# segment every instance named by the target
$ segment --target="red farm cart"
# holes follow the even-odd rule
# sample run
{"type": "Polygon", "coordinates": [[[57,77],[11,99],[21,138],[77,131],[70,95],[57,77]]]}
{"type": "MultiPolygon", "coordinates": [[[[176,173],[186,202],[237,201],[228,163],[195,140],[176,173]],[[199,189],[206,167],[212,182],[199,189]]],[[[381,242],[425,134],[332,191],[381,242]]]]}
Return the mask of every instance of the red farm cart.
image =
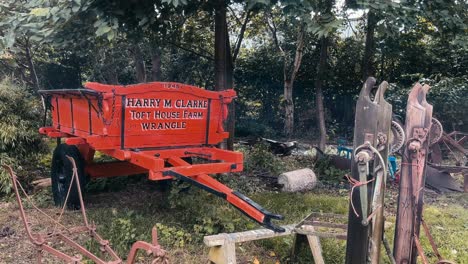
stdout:
{"type": "MultiPolygon", "coordinates": [[[[52,115],[52,125],[40,128],[40,133],[57,139],[57,146],[53,155],[51,173],[54,200],[56,204],[63,204],[72,176],[72,168],[67,155],[77,160],[78,176],[83,185],[86,179],[147,173],[150,180],[161,180],[176,179],[188,182],[225,199],[245,214],[262,225],[278,232],[284,231],[281,227],[275,225],[270,221],[283,219],[282,215],[272,214],[242,194],[229,188],[207,174],[243,171],[243,157],[241,153],[221,149],[216,146],[229,136],[222,127],[228,115],[228,105],[236,95],[234,90],[215,92],[184,84],[168,82],[155,82],[127,86],[87,83],[83,89],[46,90],[40,91],[52,115]],[[115,158],[117,162],[96,163],[92,161],[96,150],[115,158]],[[204,161],[193,165],[187,161],[192,158],[204,161]]],[[[72,186],[67,205],[73,208],[79,207],[78,188],[72,186]]]]}

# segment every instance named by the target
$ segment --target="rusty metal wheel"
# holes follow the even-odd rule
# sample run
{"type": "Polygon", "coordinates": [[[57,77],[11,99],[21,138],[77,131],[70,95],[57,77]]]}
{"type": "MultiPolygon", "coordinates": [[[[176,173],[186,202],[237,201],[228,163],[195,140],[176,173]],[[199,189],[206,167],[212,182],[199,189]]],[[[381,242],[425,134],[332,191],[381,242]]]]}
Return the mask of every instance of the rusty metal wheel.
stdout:
{"type": "Polygon", "coordinates": [[[403,127],[400,123],[396,121],[392,121],[391,123],[390,144],[390,154],[398,152],[404,144],[406,139],[405,131],[404,131],[403,127]]]}
{"type": "Polygon", "coordinates": [[[430,140],[429,144],[432,145],[436,143],[442,138],[443,132],[443,127],[440,121],[435,118],[432,118],[429,138],[430,140]]]}

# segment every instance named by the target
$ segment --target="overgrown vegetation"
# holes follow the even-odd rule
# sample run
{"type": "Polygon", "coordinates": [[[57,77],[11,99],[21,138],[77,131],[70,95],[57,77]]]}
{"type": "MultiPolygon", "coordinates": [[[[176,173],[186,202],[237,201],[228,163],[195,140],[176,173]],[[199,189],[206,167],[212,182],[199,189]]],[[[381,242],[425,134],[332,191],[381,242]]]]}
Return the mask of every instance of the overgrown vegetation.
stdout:
{"type": "MultiPolygon", "coordinates": [[[[25,86],[14,82],[12,79],[6,78],[0,81],[0,163],[18,168],[25,167],[34,170],[34,165],[37,160],[37,154],[43,152],[45,147],[41,137],[37,131],[41,121],[41,114],[42,110],[38,100],[32,95],[25,86]]],[[[4,169],[0,169],[0,195],[9,193],[11,190],[11,181],[9,176],[4,169]]],[[[26,173],[19,178],[26,183],[34,177],[26,173]]]]}
{"type": "MultiPolygon", "coordinates": [[[[108,238],[121,257],[127,254],[132,243],[137,240],[151,241],[150,231],[153,226],[157,226],[160,244],[169,251],[172,263],[205,263],[207,250],[203,245],[203,236],[221,232],[232,232],[258,228],[260,227],[248,219],[221,199],[205,192],[192,188],[188,192],[171,195],[171,200],[177,200],[175,207],[163,204],[165,200],[162,194],[153,190],[153,186],[141,182],[128,185],[125,189],[112,193],[89,194],[86,199],[90,219],[97,224],[98,231],[106,240],[108,238]]],[[[466,193],[438,196],[437,202],[430,198],[430,204],[425,207],[424,216],[442,255],[446,258],[457,263],[464,263],[468,260],[467,247],[465,239],[468,233],[465,223],[468,221],[468,214],[465,209],[468,204],[466,193]]],[[[281,224],[296,223],[312,212],[320,212],[348,214],[348,196],[346,191],[340,194],[321,189],[299,194],[270,192],[265,192],[249,194],[250,197],[270,210],[287,216],[281,224]]],[[[239,244],[237,252],[238,257],[247,261],[253,261],[255,257],[262,263],[289,262],[293,241],[293,236],[239,244]]],[[[322,246],[326,263],[344,263],[345,242],[333,239],[322,239],[322,246]]],[[[297,263],[309,263],[312,259],[308,248],[304,246],[297,263]]],[[[395,218],[389,213],[386,221],[392,223],[385,233],[392,244],[395,218]]],[[[428,240],[422,235],[423,246],[431,263],[436,261],[436,256],[431,252],[428,240]]],[[[394,205],[394,190],[387,194],[387,202],[394,205]]],[[[41,195],[51,195],[47,192],[36,194],[33,198],[42,200],[41,195]]],[[[384,253],[382,254],[383,263],[390,263],[384,253]]],[[[98,244],[87,244],[97,252],[98,244]]],[[[81,217],[80,212],[70,214],[75,218],[81,217]]],[[[397,208],[389,207],[390,212],[397,208]]]]}

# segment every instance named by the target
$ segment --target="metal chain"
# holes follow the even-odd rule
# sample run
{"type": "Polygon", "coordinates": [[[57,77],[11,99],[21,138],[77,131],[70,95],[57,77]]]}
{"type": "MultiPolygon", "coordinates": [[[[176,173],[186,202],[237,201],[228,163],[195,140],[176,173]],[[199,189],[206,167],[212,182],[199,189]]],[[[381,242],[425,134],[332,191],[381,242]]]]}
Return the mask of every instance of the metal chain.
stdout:
{"type": "MultiPolygon", "coordinates": [[[[115,89],[113,89],[112,92],[113,93],[112,100],[112,105],[111,116],[109,120],[105,119],[104,117],[104,113],[102,113],[102,122],[103,120],[104,125],[109,126],[112,124],[114,118],[115,112],[115,104],[116,96],[115,89]]],[[[101,111],[102,112],[102,108],[101,111]]]]}

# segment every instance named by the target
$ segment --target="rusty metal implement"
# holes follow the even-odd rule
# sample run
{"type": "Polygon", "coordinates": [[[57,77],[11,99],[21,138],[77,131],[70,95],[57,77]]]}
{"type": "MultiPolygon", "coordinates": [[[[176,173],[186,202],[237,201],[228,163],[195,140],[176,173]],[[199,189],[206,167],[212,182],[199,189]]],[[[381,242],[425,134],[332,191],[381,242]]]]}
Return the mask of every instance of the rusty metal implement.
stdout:
{"type": "Polygon", "coordinates": [[[407,141],[404,148],[398,202],[398,207],[395,234],[394,255],[397,263],[416,263],[416,259],[419,249],[419,232],[422,215],[424,186],[425,184],[425,170],[427,154],[429,142],[429,132],[431,128],[432,118],[432,105],[428,104],[426,100],[426,95],[429,90],[430,86],[416,83],[409,94],[408,98],[405,127],[405,132],[407,136],[407,141]]]}
{"type": "MultiPolygon", "coordinates": [[[[237,96],[233,89],[218,92],[205,90],[194,86],[170,82],[155,82],[124,86],[94,83],[86,83],[84,89],[48,90],[39,91],[49,108],[52,116],[52,124],[41,128],[39,132],[53,138],[64,138],[64,144],[59,144],[56,149],[57,159],[53,159],[53,168],[67,166],[67,161],[62,158],[64,153],[73,153],[76,158],[80,178],[84,174],[89,175],[91,179],[100,177],[123,176],[147,173],[149,180],[155,181],[176,179],[190,183],[226,200],[246,215],[264,226],[277,232],[285,231],[280,227],[275,225],[271,220],[282,220],[283,216],[271,213],[244,195],[231,189],[208,175],[243,171],[243,155],[239,152],[224,150],[216,146],[230,135],[223,128],[228,115],[228,105],[237,96]],[[117,162],[97,163],[93,161],[95,150],[119,160],[117,162]],[[190,160],[204,160],[199,163],[190,163],[190,160]]],[[[52,175],[53,188],[55,183],[68,183],[66,178],[59,168],[52,175]]],[[[57,188],[56,197],[65,197],[58,192],[64,188],[57,188]]],[[[57,198],[56,205],[64,202],[57,198]]]]}
{"type": "Polygon", "coordinates": [[[373,99],[371,99],[376,80],[370,76],[366,81],[361,91],[356,107],[356,112],[354,132],[354,149],[351,166],[352,175],[347,177],[352,186],[350,194],[350,205],[347,238],[346,259],[346,264],[363,263],[379,263],[384,227],[384,195],[387,171],[387,158],[389,151],[390,134],[392,118],[392,106],[383,98],[388,85],[388,82],[382,82],[377,89],[373,99]]]}
{"type": "Polygon", "coordinates": [[[411,90],[408,96],[405,130],[407,137],[403,152],[400,185],[398,200],[398,207],[396,221],[394,245],[394,256],[397,263],[416,264],[418,255],[420,256],[423,263],[428,264],[428,260],[425,255],[420,240],[420,228],[422,224],[426,236],[430,242],[433,252],[437,256],[439,264],[446,263],[454,263],[447,260],[444,260],[439,252],[427,225],[423,219],[424,189],[426,178],[426,169],[430,145],[432,145],[441,140],[443,136],[443,129],[441,123],[432,117],[433,111],[433,106],[426,101],[426,96],[430,88],[428,85],[423,85],[416,83],[411,90]]]}
{"type": "MultiPolygon", "coordinates": [[[[37,263],[43,263],[44,251],[57,258],[69,263],[82,263],[84,257],[98,264],[113,264],[124,263],[123,261],[110,246],[109,242],[101,237],[96,231],[96,227],[88,221],[80,189],[79,192],[79,198],[81,205],[81,211],[84,225],[71,227],[64,226],[61,221],[66,205],[63,206],[57,219],[55,219],[36,206],[21,185],[16,175],[11,167],[4,165],[3,167],[7,170],[11,178],[21,217],[24,226],[28,237],[31,242],[37,249],[37,263]],[[21,197],[21,192],[32,206],[32,207],[54,224],[52,231],[44,233],[33,231],[33,227],[26,214],[21,197]],[[101,252],[107,254],[111,261],[107,261],[97,256],[87,249],[75,241],[71,236],[85,234],[91,239],[95,240],[100,246],[101,252]],[[79,254],[73,256],[64,252],[57,246],[60,242],[65,244],[79,254]]],[[[130,264],[135,263],[135,258],[138,251],[141,250],[153,257],[152,264],[168,264],[169,262],[165,250],[158,244],[157,232],[156,228],[152,228],[152,243],[141,241],[136,241],[131,248],[125,263],[130,264]]],[[[80,188],[75,161],[72,157],[68,157],[73,167],[73,174],[72,181],[76,181],[78,188],[80,188]]],[[[69,195],[71,187],[69,188],[68,193],[69,195]]]]}

